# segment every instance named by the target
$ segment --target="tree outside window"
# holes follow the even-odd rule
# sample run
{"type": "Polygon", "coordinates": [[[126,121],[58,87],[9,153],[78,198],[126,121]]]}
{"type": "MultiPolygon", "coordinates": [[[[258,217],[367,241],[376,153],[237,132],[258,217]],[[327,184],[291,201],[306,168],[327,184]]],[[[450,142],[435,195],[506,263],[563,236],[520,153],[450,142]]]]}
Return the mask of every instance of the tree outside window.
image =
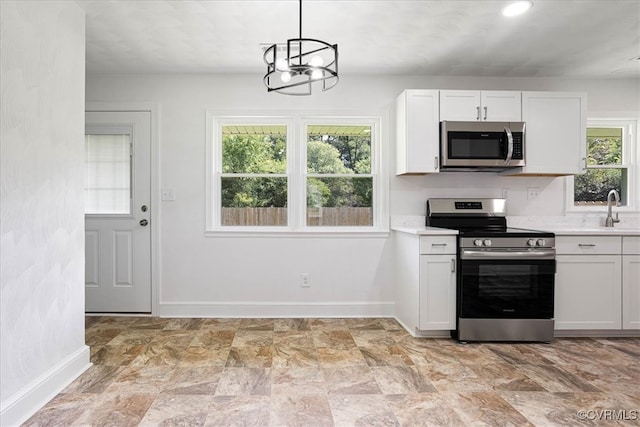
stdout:
{"type": "Polygon", "coordinates": [[[608,192],[614,188],[620,193],[622,206],[628,203],[628,169],[624,162],[623,127],[588,127],[587,132],[587,169],[585,174],[574,176],[574,206],[593,206],[606,205],[608,192]]]}
{"type": "Polygon", "coordinates": [[[211,167],[207,183],[207,230],[227,232],[325,232],[330,233],[375,232],[380,223],[379,215],[386,213],[382,191],[378,183],[378,164],[373,160],[379,158],[376,150],[381,150],[378,139],[379,117],[319,117],[291,115],[287,116],[211,116],[211,137],[208,141],[207,149],[211,167]]]}
{"type": "Polygon", "coordinates": [[[221,186],[221,224],[227,226],[286,226],[288,221],[287,214],[288,193],[287,188],[287,127],[279,125],[222,125],[222,163],[221,186]]]}
{"type": "Polygon", "coordinates": [[[311,227],[322,226],[373,226],[373,177],[372,172],[371,137],[372,127],[368,125],[323,125],[307,125],[307,165],[306,197],[307,201],[306,218],[306,225],[311,227]]]}

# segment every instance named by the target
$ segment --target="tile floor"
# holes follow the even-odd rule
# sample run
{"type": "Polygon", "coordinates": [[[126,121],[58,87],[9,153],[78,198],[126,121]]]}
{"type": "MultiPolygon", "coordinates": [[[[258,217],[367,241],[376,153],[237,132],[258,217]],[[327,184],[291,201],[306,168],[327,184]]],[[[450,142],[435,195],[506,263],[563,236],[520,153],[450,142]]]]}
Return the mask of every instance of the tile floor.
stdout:
{"type": "Polygon", "coordinates": [[[87,317],[86,342],[90,345],[93,366],[23,425],[30,426],[58,425],[145,426],[459,426],[640,425],[640,338],[598,339],[557,339],[551,344],[516,344],[478,343],[463,345],[448,339],[414,339],[392,319],[172,319],[121,317],[87,317]]]}

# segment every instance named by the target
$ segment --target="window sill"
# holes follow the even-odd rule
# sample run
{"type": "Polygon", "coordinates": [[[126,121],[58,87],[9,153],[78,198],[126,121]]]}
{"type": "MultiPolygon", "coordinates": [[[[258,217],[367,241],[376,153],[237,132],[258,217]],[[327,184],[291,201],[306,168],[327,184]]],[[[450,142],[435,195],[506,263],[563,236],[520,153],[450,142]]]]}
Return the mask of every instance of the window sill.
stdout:
{"type": "Polygon", "coordinates": [[[204,236],[207,238],[231,237],[258,238],[351,238],[388,238],[390,234],[390,230],[368,229],[364,230],[352,229],[340,229],[330,228],[332,229],[314,230],[316,229],[294,230],[285,229],[275,230],[254,229],[210,230],[205,231],[204,236]]]}

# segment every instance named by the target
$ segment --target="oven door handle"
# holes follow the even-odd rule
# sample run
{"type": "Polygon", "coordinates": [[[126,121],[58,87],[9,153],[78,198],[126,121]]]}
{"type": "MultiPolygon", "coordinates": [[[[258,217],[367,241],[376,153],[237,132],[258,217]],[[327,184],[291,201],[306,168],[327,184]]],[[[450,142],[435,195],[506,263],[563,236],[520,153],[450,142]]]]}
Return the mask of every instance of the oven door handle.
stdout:
{"type": "Polygon", "coordinates": [[[530,259],[551,260],[555,260],[555,249],[550,249],[546,250],[542,249],[538,249],[534,251],[523,251],[501,250],[493,249],[489,251],[484,251],[465,249],[461,249],[460,254],[460,259],[481,259],[485,260],[494,259],[511,259],[515,260],[530,259]]]}

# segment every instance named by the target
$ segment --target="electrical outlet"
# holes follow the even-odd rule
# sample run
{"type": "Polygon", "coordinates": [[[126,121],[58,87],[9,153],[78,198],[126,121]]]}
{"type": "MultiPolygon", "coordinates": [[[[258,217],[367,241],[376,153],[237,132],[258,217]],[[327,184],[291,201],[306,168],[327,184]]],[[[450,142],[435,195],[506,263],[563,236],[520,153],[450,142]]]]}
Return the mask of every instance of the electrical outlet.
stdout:
{"type": "Polygon", "coordinates": [[[507,188],[503,188],[502,191],[502,197],[503,199],[507,199],[509,194],[509,189],[507,188]]]}
{"type": "Polygon", "coordinates": [[[533,200],[537,198],[539,196],[540,192],[540,188],[536,187],[531,187],[527,189],[527,199],[529,200],[533,200]]]}
{"type": "Polygon", "coordinates": [[[311,285],[311,277],[309,273],[301,273],[300,276],[300,286],[303,287],[310,287],[311,285]]]}

